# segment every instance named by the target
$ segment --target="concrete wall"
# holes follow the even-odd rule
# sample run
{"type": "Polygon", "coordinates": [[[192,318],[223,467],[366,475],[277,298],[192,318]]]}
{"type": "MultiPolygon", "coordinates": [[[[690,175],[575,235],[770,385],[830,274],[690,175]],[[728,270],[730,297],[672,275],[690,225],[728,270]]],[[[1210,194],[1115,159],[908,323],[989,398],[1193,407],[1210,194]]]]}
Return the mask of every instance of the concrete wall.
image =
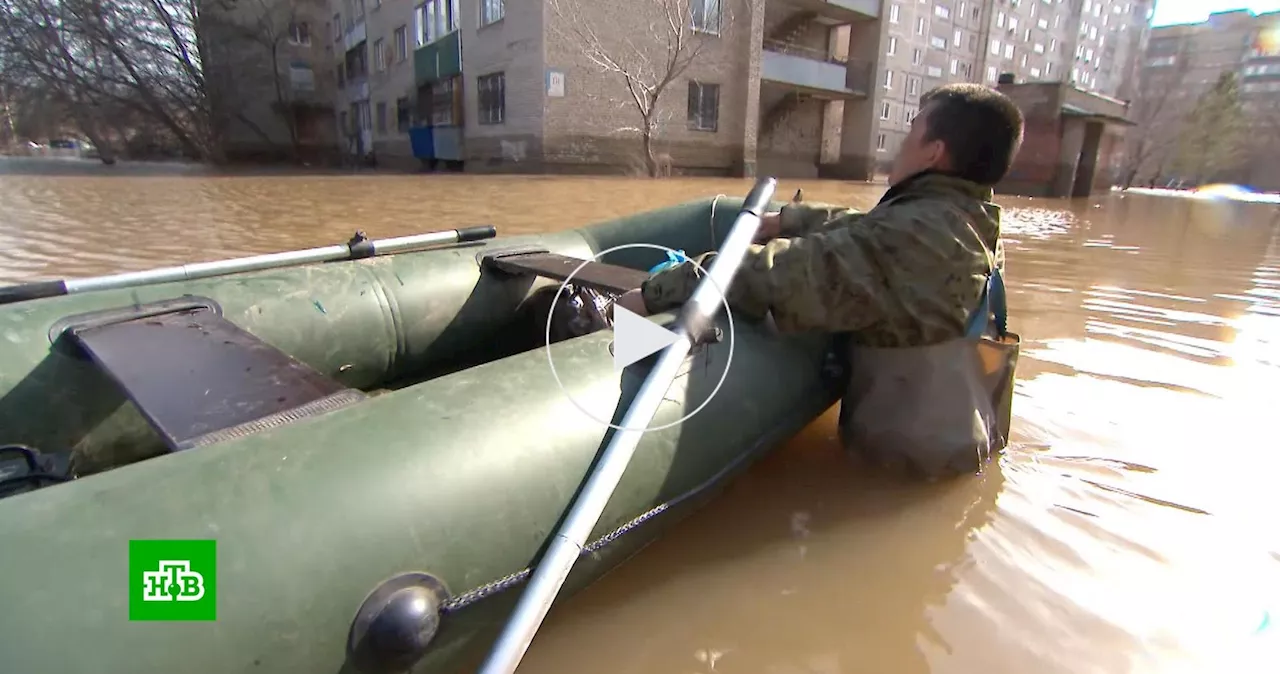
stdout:
{"type": "MultiPolygon", "coordinates": [[[[759,170],[761,174],[799,178],[816,178],[822,149],[824,115],[828,102],[820,99],[807,99],[788,107],[786,112],[770,127],[762,129],[758,149],[759,170]]],[[[763,104],[766,99],[762,97],[762,108],[767,107],[763,104]]]]}
{"type": "Polygon", "coordinates": [[[519,2],[507,0],[502,20],[480,27],[480,3],[476,0],[462,0],[460,28],[463,58],[463,89],[466,155],[466,170],[471,171],[512,171],[535,170],[541,165],[544,110],[544,26],[546,10],[543,2],[519,2]],[[501,124],[480,124],[477,78],[497,72],[505,73],[505,118],[501,124]]]}
{"type": "Polygon", "coordinates": [[[1050,195],[1061,172],[1074,176],[1075,164],[1064,159],[1061,137],[1064,131],[1060,115],[1062,86],[1056,84],[1026,84],[1011,88],[1003,86],[999,89],[1010,97],[1024,114],[1024,140],[1011,170],[997,188],[998,192],[1041,196],[1050,195]]]}
{"type": "Polygon", "coordinates": [[[407,134],[397,128],[397,98],[408,98],[411,104],[416,100],[412,52],[416,44],[416,28],[414,18],[414,0],[366,0],[370,8],[366,12],[367,38],[369,47],[369,76],[371,113],[373,117],[373,137],[374,149],[380,165],[409,168],[418,165],[413,157],[407,134]],[[404,25],[408,38],[408,57],[401,61],[397,59],[395,44],[395,30],[404,25]],[[380,70],[375,57],[377,40],[383,40],[387,61],[380,70]],[[379,110],[385,111],[383,119],[379,118],[379,110]]]}

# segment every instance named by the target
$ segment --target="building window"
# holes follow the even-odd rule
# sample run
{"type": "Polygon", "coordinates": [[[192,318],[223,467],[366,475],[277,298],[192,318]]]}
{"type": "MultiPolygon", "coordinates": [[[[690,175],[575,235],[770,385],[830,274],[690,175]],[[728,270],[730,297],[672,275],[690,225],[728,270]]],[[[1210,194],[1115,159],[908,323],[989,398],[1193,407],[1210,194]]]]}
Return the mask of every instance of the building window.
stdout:
{"type": "Polygon", "coordinates": [[[1050,76],[1053,71],[1053,63],[1046,63],[1045,71],[1044,72],[1046,77],[1050,76]]]}
{"type": "Polygon", "coordinates": [[[377,72],[381,72],[386,71],[389,59],[384,39],[379,38],[375,42],[373,47],[374,51],[375,68],[377,72]]]}
{"type": "Polygon", "coordinates": [[[890,23],[895,24],[899,23],[899,13],[900,9],[897,4],[893,4],[890,9],[889,17],[890,23]]]}
{"type": "Polygon", "coordinates": [[[719,85],[690,81],[688,89],[688,124],[691,129],[703,131],[716,131],[718,126],[719,85]]]}
{"type": "Polygon", "coordinates": [[[1004,12],[999,12],[997,18],[997,28],[1004,28],[1005,24],[1006,16],[1004,12]]]}
{"type": "Polygon", "coordinates": [[[1034,53],[1039,54],[1043,54],[1045,50],[1043,45],[1039,43],[1035,43],[1033,46],[1034,53]]]}
{"type": "Polygon", "coordinates": [[[333,21],[332,25],[333,29],[333,37],[334,41],[341,41],[343,34],[340,12],[333,15],[333,21]]]}
{"type": "Polygon", "coordinates": [[[950,11],[948,7],[941,5],[935,5],[934,10],[935,14],[941,18],[946,19],[950,17],[950,11]]]}
{"type": "Polygon", "coordinates": [[[916,29],[916,35],[924,35],[926,30],[926,21],[923,17],[917,18],[916,29]]]}
{"type": "Polygon", "coordinates": [[[691,0],[692,26],[696,30],[717,35],[720,33],[722,16],[720,0],[691,0]]]}
{"type": "Polygon", "coordinates": [[[405,61],[408,54],[407,25],[402,25],[394,30],[395,59],[397,63],[405,61]]]}
{"type": "Polygon", "coordinates": [[[919,85],[920,81],[918,77],[912,76],[908,78],[908,95],[913,96],[918,95],[919,89],[919,85]]]}
{"type": "Polygon", "coordinates": [[[503,124],[505,117],[505,73],[501,72],[478,77],[477,80],[479,123],[487,125],[503,124]]]}
{"type": "Polygon", "coordinates": [[[291,22],[288,27],[290,44],[300,46],[309,46],[311,42],[309,26],[308,22],[291,22]]]}
{"type": "Polygon", "coordinates": [[[1020,64],[1022,68],[1026,68],[1028,61],[1028,55],[1024,52],[1022,55],[1020,64]]]}
{"type": "Polygon", "coordinates": [[[881,120],[889,120],[891,115],[891,110],[890,103],[884,102],[882,105],[881,116],[881,120]]]}
{"type": "Polygon", "coordinates": [[[953,58],[950,62],[950,75],[957,75],[959,70],[959,61],[953,58]]]}
{"type": "Polygon", "coordinates": [[[889,45],[888,50],[886,54],[891,56],[896,54],[897,38],[891,36],[889,39],[889,45]]]}
{"type": "Polygon", "coordinates": [[[954,31],[953,40],[953,47],[958,48],[963,44],[963,37],[962,30],[958,29],[954,31]]]}
{"type": "Polygon", "coordinates": [[[486,26],[501,20],[504,16],[504,0],[480,0],[480,27],[486,26]]]}
{"type": "Polygon", "coordinates": [[[314,91],[315,87],[315,76],[312,67],[306,63],[300,62],[290,64],[290,83],[294,91],[314,91]]]}
{"type": "Polygon", "coordinates": [[[1049,46],[1049,52],[1055,52],[1057,48],[1056,38],[1051,38],[1049,46]]]}
{"type": "Polygon", "coordinates": [[[990,53],[993,55],[999,55],[1001,45],[999,40],[992,39],[990,46],[990,53]]]}
{"type": "Polygon", "coordinates": [[[972,18],[976,20],[976,19],[980,18],[981,14],[981,6],[974,6],[972,9],[972,18]]]}
{"type": "Polygon", "coordinates": [[[917,110],[912,106],[908,106],[904,108],[903,122],[909,124],[913,121],[917,114],[917,110]]]}
{"type": "Polygon", "coordinates": [[[430,0],[417,7],[415,13],[418,32],[417,46],[429,44],[457,30],[458,26],[458,0],[430,0]]]}
{"type": "Polygon", "coordinates": [[[877,151],[885,151],[886,147],[886,135],[882,133],[877,135],[877,151]]]}
{"type": "Polygon", "coordinates": [[[1041,78],[1041,70],[1038,68],[1031,68],[1030,73],[1031,77],[1036,78],[1041,78]]]}
{"type": "Polygon", "coordinates": [[[930,40],[931,46],[937,49],[946,49],[947,41],[943,38],[935,36],[932,36],[930,40]]]}
{"type": "Polygon", "coordinates": [[[401,133],[407,133],[412,123],[412,109],[409,97],[401,97],[396,100],[396,122],[397,131],[401,133]]]}
{"type": "Polygon", "coordinates": [[[1006,59],[1010,59],[1014,58],[1014,45],[1010,44],[1006,44],[1004,50],[1004,56],[1006,59]]]}
{"type": "Polygon", "coordinates": [[[1011,33],[1015,33],[1018,27],[1018,20],[1014,17],[1009,17],[1008,24],[1008,29],[1011,33]]]}
{"type": "Polygon", "coordinates": [[[376,103],[375,109],[376,111],[375,117],[376,123],[376,131],[380,134],[385,134],[387,131],[387,105],[385,101],[380,101],[376,103]]]}
{"type": "Polygon", "coordinates": [[[988,81],[993,82],[997,82],[997,68],[994,66],[989,66],[987,70],[987,77],[988,81]]]}
{"type": "Polygon", "coordinates": [[[885,74],[884,87],[886,89],[892,89],[893,77],[893,70],[886,70],[885,74]]]}
{"type": "Polygon", "coordinates": [[[922,61],[922,51],[919,48],[913,49],[912,62],[913,65],[919,65],[922,61]]]}
{"type": "Polygon", "coordinates": [[[959,9],[957,15],[957,19],[963,20],[965,16],[966,2],[961,2],[959,5],[959,9]]]}
{"type": "Polygon", "coordinates": [[[934,66],[929,66],[931,67],[926,68],[926,74],[930,77],[938,78],[942,76],[942,68],[934,66]]]}

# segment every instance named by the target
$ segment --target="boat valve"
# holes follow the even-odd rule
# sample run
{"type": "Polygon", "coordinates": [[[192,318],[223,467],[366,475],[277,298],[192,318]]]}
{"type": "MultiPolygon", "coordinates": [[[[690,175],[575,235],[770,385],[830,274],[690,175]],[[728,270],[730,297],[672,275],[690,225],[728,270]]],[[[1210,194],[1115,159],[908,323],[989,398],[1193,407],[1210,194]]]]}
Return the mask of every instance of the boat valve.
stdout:
{"type": "Polygon", "coordinates": [[[414,572],[398,575],[384,582],[368,595],[358,611],[350,629],[347,648],[348,662],[363,674],[390,674],[407,671],[424,656],[440,626],[441,608],[448,593],[443,583],[430,574],[414,572]]]}

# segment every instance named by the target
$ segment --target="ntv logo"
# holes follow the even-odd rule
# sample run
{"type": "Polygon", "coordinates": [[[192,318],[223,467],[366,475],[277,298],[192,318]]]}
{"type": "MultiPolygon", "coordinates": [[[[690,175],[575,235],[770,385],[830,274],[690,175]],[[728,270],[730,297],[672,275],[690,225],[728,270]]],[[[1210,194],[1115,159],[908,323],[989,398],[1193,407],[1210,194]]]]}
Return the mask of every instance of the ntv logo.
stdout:
{"type": "Polygon", "coordinates": [[[158,571],[148,571],[143,573],[144,592],[143,601],[199,601],[205,595],[204,576],[197,572],[191,571],[191,563],[188,559],[181,561],[160,561],[158,571]]]}
{"type": "Polygon", "coordinates": [[[217,562],[216,540],[131,540],[129,544],[129,620],[164,621],[216,621],[217,608],[216,587],[217,562]]]}

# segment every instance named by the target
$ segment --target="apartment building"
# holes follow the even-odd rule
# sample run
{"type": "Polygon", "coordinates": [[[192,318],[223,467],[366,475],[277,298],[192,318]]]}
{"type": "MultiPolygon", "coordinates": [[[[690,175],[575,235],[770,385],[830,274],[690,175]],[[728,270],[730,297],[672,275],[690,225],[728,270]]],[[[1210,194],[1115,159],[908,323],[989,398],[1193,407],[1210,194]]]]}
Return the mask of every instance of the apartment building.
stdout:
{"type": "Polygon", "coordinates": [[[683,173],[814,176],[828,168],[844,175],[870,175],[873,75],[879,65],[879,0],[749,0],[748,6],[711,0],[546,0],[530,3],[478,0],[344,0],[330,2],[331,67],[338,82],[335,106],[346,153],[360,157],[373,153],[380,165],[407,160],[461,164],[467,171],[634,171],[645,164],[639,130],[644,121],[622,69],[650,85],[661,79],[671,37],[699,52],[685,70],[665,85],[652,108],[654,148],[661,162],[683,173]],[[673,36],[664,15],[669,8],[689,17],[689,24],[673,36]],[[616,65],[611,69],[600,64],[610,58],[616,65]]]}
{"type": "MultiPolygon", "coordinates": [[[[1159,107],[1159,118],[1168,123],[1167,136],[1176,132],[1176,122],[1193,109],[1197,100],[1215,84],[1224,71],[1234,73],[1240,84],[1239,91],[1245,113],[1252,126],[1252,143],[1236,178],[1262,189],[1280,190],[1280,11],[1257,15],[1247,10],[1212,13],[1205,22],[1154,28],[1147,47],[1141,73],[1143,89],[1149,93],[1149,104],[1159,107]]],[[[1138,170],[1143,175],[1166,172],[1168,166],[1159,166],[1166,157],[1164,153],[1152,153],[1138,170]]]]}
{"type": "Polygon", "coordinates": [[[327,0],[263,0],[259,2],[218,5],[218,10],[203,19],[201,27],[206,48],[202,51],[205,81],[216,110],[224,120],[223,138],[225,152],[230,159],[281,159],[295,157],[303,160],[324,161],[331,157],[335,141],[333,106],[335,89],[322,36],[314,32],[325,23],[327,0]]]}
{"type": "Polygon", "coordinates": [[[1012,74],[1016,82],[1067,82],[1079,89],[1104,96],[1126,99],[1134,94],[1141,51],[1147,37],[1154,0],[885,0],[885,62],[878,83],[885,93],[879,105],[875,142],[880,170],[886,170],[919,109],[919,95],[933,87],[952,82],[979,82],[996,87],[1001,75],[1012,74]]]}

